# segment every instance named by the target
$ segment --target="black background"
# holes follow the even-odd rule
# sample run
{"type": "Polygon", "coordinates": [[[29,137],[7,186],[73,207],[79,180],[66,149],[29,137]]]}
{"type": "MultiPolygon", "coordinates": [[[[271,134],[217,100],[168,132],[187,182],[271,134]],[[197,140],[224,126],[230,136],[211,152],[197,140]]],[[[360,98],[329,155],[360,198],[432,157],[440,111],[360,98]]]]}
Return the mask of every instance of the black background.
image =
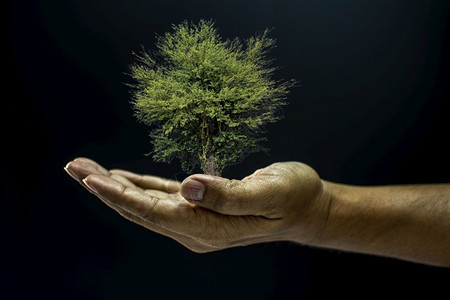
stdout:
{"type": "Polygon", "coordinates": [[[283,242],[257,245],[201,255],[192,253],[174,241],[146,230],[122,218],[80,187],[64,173],[63,166],[77,156],[87,156],[110,168],[121,168],[182,180],[185,176],[177,161],[167,164],[155,163],[144,155],[151,150],[145,126],[136,122],[129,103],[127,68],[133,62],[132,51],[138,51],[141,45],[154,50],[155,33],[161,34],[183,20],[214,19],[223,38],[245,38],[270,27],[278,46],[271,54],[280,68],[276,78],[295,78],[302,85],[291,92],[283,120],[267,128],[269,154],[252,154],[241,164],[227,168],[223,175],[232,178],[241,178],[275,161],[297,160],[310,164],[325,180],[365,185],[450,182],[449,111],[449,1],[311,1],[247,1],[53,0],[29,1],[6,1],[6,27],[3,61],[2,131],[3,151],[0,223],[3,279],[0,284],[0,298],[122,299],[219,298],[281,299],[294,298],[315,299],[321,296],[354,298],[374,295],[382,297],[427,295],[429,299],[446,298],[450,293],[450,270],[385,258],[318,249],[283,242]]]}

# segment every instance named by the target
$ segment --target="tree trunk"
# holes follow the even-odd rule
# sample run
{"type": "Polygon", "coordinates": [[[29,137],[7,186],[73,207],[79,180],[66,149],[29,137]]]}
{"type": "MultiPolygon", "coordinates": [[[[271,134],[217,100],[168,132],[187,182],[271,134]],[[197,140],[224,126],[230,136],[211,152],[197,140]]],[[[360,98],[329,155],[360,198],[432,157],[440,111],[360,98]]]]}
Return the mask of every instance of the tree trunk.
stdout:
{"type": "Polygon", "coordinates": [[[201,167],[201,168],[205,174],[216,176],[221,176],[221,171],[217,166],[214,155],[209,155],[205,162],[201,167]]]}

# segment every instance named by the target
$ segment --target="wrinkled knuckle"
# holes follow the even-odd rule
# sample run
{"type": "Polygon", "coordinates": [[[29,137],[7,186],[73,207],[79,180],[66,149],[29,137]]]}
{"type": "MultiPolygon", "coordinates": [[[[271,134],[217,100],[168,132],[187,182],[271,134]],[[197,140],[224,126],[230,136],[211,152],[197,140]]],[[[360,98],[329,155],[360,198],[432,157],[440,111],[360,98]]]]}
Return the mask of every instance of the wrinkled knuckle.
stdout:
{"type": "Polygon", "coordinates": [[[118,185],[119,188],[117,192],[119,198],[120,197],[122,199],[126,197],[130,194],[130,188],[122,185],[121,183],[120,185],[118,185]]]}
{"type": "Polygon", "coordinates": [[[241,191],[242,193],[241,186],[241,182],[238,180],[233,180],[235,179],[227,181],[226,186],[224,198],[224,204],[233,203],[238,198],[239,198],[241,191]]]}
{"type": "Polygon", "coordinates": [[[181,183],[177,181],[167,180],[166,180],[165,184],[166,192],[171,193],[175,193],[180,191],[180,189],[181,183]]]}
{"type": "MultiPolygon", "coordinates": [[[[151,204],[143,206],[137,208],[138,216],[147,221],[157,225],[160,225],[159,219],[155,217],[155,209],[159,203],[160,199],[156,197],[150,197],[150,201],[146,202],[151,204]]],[[[140,202],[143,203],[143,202],[144,201],[140,202]]]]}
{"type": "Polygon", "coordinates": [[[217,190],[214,192],[212,197],[208,197],[208,201],[210,202],[211,208],[215,211],[220,212],[226,210],[229,205],[230,202],[234,199],[236,192],[236,185],[235,180],[228,180],[214,188],[217,190]]]}

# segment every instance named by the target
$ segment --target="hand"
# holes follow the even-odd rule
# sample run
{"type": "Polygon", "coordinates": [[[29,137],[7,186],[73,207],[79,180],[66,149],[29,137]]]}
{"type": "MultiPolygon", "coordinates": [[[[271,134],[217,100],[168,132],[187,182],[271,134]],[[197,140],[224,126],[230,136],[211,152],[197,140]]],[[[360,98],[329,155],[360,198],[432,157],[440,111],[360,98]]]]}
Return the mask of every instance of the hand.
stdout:
{"type": "Polygon", "coordinates": [[[322,190],[322,182],[316,173],[310,167],[296,162],[276,163],[259,170],[241,180],[229,180],[224,178],[200,174],[192,175],[185,179],[182,183],[153,176],[137,174],[122,170],[106,170],[95,162],[85,158],[77,158],[65,167],[66,171],[84,187],[124,217],[151,230],[174,239],[193,251],[203,253],[241,245],[247,245],[261,242],[287,240],[310,244],[320,232],[327,217],[329,203],[322,190]]]}

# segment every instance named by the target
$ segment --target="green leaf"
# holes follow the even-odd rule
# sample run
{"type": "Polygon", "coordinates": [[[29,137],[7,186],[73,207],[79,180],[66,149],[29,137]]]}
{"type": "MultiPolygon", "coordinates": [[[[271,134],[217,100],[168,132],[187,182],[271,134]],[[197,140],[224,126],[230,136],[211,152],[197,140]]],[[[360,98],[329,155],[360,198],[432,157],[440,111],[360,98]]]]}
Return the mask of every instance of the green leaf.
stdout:
{"type": "Polygon", "coordinates": [[[268,37],[269,30],[250,38],[243,44],[238,38],[223,41],[212,21],[202,20],[197,24],[186,21],[172,27],[172,31],[157,37],[156,50],[151,52],[143,51],[135,55],[136,61],[130,68],[130,76],[136,81],[129,85],[132,89],[132,102],[137,118],[153,128],[150,135],[153,146],[153,156],[155,160],[168,162],[175,158],[180,160],[185,171],[192,171],[197,164],[206,169],[206,164],[219,172],[226,166],[240,161],[247,155],[262,149],[260,144],[264,139],[259,136],[266,124],[274,122],[280,118],[277,113],[285,103],[288,90],[295,85],[295,81],[277,82],[272,79],[275,68],[270,66],[271,60],[267,58],[268,53],[275,45],[275,40],[268,37]]]}

